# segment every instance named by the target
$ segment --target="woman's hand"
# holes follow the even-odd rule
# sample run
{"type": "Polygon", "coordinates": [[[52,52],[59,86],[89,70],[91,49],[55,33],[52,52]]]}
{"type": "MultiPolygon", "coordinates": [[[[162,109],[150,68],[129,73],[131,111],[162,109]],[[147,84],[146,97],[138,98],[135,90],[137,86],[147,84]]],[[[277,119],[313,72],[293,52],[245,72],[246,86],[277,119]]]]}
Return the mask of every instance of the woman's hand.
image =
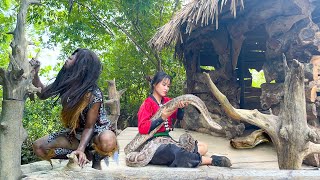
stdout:
{"type": "Polygon", "coordinates": [[[90,161],[88,160],[85,153],[79,150],[76,150],[71,153],[74,153],[76,156],[77,154],[78,160],[78,164],[81,168],[82,167],[87,163],[90,161]]]}
{"type": "Polygon", "coordinates": [[[188,102],[182,101],[181,100],[178,104],[178,108],[180,108],[180,109],[185,107],[188,106],[188,102]]]}
{"type": "Polygon", "coordinates": [[[165,107],[162,112],[161,117],[163,120],[167,121],[168,117],[170,117],[175,111],[175,109],[171,111],[169,111],[167,107],[165,107]]]}
{"type": "Polygon", "coordinates": [[[34,69],[32,71],[36,74],[34,75],[38,75],[40,67],[40,61],[37,60],[32,58],[29,62],[31,65],[31,67],[32,65],[34,69]]]}
{"type": "Polygon", "coordinates": [[[43,96],[42,92],[45,87],[42,83],[39,76],[40,62],[34,58],[29,61],[30,65],[34,68],[31,71],[31,73],[34,73],[34,77],[32,81],[32,84],[36,87],[41,88],[41,92],[37,92],[38,97],[41,99],[46,99],[50,97],[48,96],[43,96]]]}
{"type": "MultiPolygon", "coordinates": [[[[161,117],[163,120],[167,120],[167,118],[171,116],[176,110],[177,109],[175,109],[171,111],[170,111],[166,108],[164,108],[162,112],[161,117]]],[[[186,102],[182,101],[181,100],[178,104],[177,108],[183,108],[187,106],[189,104],[186,102]]]]}

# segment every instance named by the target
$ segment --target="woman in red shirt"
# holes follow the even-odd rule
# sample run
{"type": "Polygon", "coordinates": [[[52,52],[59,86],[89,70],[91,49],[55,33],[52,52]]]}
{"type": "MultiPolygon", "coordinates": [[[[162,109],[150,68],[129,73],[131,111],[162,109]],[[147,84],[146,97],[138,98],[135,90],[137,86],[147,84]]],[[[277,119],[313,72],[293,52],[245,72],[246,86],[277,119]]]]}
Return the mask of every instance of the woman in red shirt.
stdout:
{"type": "Polygon", "coordinates": [[[200,165],[211,165],[229,167],[231,166],[230,160],[224,156],[214,156],[209,157],[203,156],[207,153],[208,149],[206,144],[200,142],[194,141],[194,146],[192,149],[188,150],[182,147],[177,143],[169,136],[169,133],[172,129],[172,119],[176,119],[181,120],[183,117],[183,108],[188,104],[184,102],[179,102],[178,109],[179,110],[169,111],[165,109],[162,112],[161,117],[153,121],[150,120],[152,117],[158,110],[160,106],[171,100],[167,96],[171,83],[171,77],[163,72],[158,72],[151,81],[151,93],[149,97],[143,102],[138,112],[138,129],[140,134],[147,134],[149,133],[162,123],[164,122],[164,125],[161,127],[150,141],[155,141],[162,142],[157,138],[161,138],[163,139],[167,138],[166,143],[162,144],[158,147],[151,160],[148,164],[166,165],[172,167],[197,167],[200,165]]]}

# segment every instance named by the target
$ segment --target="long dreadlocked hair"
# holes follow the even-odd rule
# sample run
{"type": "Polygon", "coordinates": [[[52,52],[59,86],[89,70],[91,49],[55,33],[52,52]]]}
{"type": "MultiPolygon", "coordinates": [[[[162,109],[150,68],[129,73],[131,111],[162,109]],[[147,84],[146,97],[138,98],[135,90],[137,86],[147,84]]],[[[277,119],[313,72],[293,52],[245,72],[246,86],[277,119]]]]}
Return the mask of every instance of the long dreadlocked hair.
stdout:
{"type": "Polygon", "coordinates": [[[86,49],[82,49],[78,48],[80,49],[75,50],[72,55],[75,55],[75,62],[72,66],[68,68],[64,66],[59,72],[54,82],[48,86],[43,90],[42,97],[54,97],[58,96],[61,100],[63,108],[61,115],[62,121],[64,126],[72,128],[73,131],[78,127],[79,116],[82,111],[88,104],[90,100],[91,96],[90,90],[98,88],[97,83],[98,78],[101,72],[102,67],[99,59],[95,53],[90,50],[86,49]]]}

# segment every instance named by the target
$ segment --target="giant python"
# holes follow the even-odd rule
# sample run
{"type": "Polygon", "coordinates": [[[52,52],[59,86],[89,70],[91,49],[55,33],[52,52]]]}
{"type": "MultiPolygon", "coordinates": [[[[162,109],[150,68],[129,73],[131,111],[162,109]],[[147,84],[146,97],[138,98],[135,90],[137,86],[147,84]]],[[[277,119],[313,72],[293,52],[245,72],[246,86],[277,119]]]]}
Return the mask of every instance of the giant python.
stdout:
{"type": "MultiPolygon", "coordinates": [[[[209,112],[204,102],[198,97],[194,95],[190,94],[185,94],[187,95],[182,95],[172,99],[168,102],[161,106],[157,112],[153,117],[152,115],[151,121],[153,121],[161,117],[162,111],[167,107],[168,111],[172,111],[178,108],[178,104],[182,101],[194,106],[198,109],[203,116],[204,118],[211,128],[220,131],[222,130],[222,127],[211,119],[209,112]]],[[[144,145],[161,127],[164,123],[165,122],[163,122],[148,134],[143,134],[137,133],[137,135],[133,138],[132,142],[131,140],[124,149],[124,151],[127,156],[126,161],[127,165],[132,166],[141,166],[141,163],[135,162],[129,162],[132,161],[137,161],[135,160],[139,158],[134,157],[133,152],[138,152],[142,148],[141,152],[142,151],[149,151],[149,154],[153,155],[155,151],[159,146],[160,145],[162,140],[161,140],[157,143],[148,143],[147,146],[149,147],[145,147],[141,146],[144,145]],[[131,158],[127,157],[131,153],[131,158]]],[[[153,158],[149,156],[148,160],[144,161],[147,162],[153,158]]],[[[166,144],[167,143],[171,143],[166,140],[164,140],[166,144]]],[[[190,137],[188,136],[184,136],[188,138],[190,137]]]]}

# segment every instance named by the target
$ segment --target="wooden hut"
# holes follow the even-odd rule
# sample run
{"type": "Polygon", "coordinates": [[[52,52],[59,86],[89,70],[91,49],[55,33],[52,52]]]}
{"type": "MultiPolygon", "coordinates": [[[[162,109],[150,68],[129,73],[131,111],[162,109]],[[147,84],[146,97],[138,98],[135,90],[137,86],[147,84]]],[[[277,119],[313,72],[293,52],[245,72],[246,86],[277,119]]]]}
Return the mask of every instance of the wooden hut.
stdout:
{"type": "Polygon", "coordinates": [[[158,31],[150,41],[150,46],[159,51],[168,46],[174,46],[176,56],[181,59],[186,70],[187,79],[185,92],[197,95],[205,102],[214,119],[226,128],[223,132],[212,132],[204,121],[196,122],[192,120],[198,116],[196,109],[189,107],[186,112],[186,122],[181,125],[185,128],[208,133],[219,133],[231,138],[242,134],[245,126],[241,123],[233,121],[225,115],[219,104],[212,95],[204,81],[203,72],[208,72],[213,81],[234,107],[246,109],[255,109],[269,113],[278,114],[279,106],[283,96],[283,84],[285,77],[283,66],[283,58],[290,64],[294,58],[305,64],[305,76],[307,111],[309,124],[318,126],[317,109],[320,109],[317,99],[318,84],[318,71],[320,60],[319,52],[320,40],[319,26],[320,20],[320,2],[315,0],[269,0],[265,1],[257,0],[192,0],[173,16],[171,20],[158,31]],[[248,69],[263,70],[266,82],[259,88],[252,88],[252,77],[248,69]],[[213,70],[205,70],[204,66],[211,66],[213,70]]]}

